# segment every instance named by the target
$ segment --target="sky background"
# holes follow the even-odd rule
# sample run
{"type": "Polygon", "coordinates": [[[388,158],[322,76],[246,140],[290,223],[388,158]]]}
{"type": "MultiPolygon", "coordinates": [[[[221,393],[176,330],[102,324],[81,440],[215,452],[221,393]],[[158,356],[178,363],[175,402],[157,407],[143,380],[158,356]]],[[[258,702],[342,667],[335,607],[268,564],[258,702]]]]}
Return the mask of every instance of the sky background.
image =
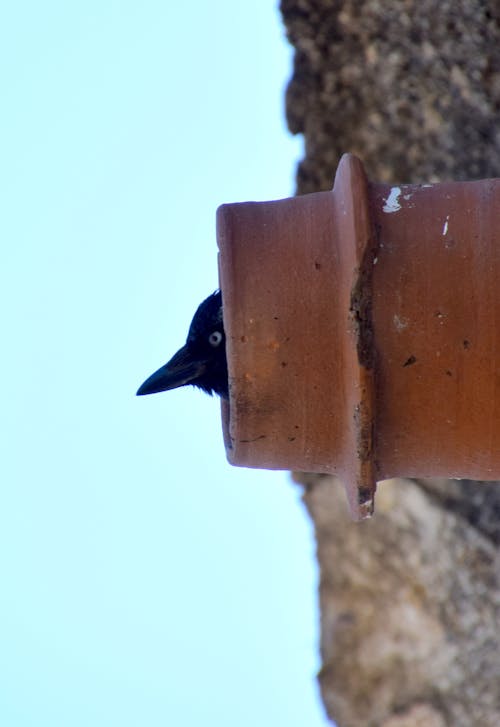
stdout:
{"type": "Polygon", "coordinates": [[[284,119],[284,87],[292,72],[292,56],[275,2],[204,1],[189,3],[111,1],[21,2],[0,9],[1,145],[2,406],[0,520],[0,724],[10,727],[144,726],[313,727],[327,724],[317,694],[318,646],[317,575],[312,527],[289,474],[231,468],[224,457],[218,401],[192,388],[136,399],[136,387],[183,343],[196,305],[217,287],[215,212],[220,203],[290,197],[302,142],[289,136],[284,119]]]}

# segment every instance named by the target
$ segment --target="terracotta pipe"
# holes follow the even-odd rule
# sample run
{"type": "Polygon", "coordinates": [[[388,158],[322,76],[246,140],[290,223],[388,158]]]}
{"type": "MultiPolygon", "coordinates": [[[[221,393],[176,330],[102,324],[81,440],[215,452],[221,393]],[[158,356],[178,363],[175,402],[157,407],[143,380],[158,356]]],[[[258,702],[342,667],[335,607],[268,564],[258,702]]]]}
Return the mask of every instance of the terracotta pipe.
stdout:
{"type": "Polygon", "coordinates": [[[217,216],[220,279],[223,297],[231,398],[222,405],[224,439],[229,462],[240,466],[333,473],[344,480],[353,517],[362,518],[372,514],[376,481],[398,476],[500,479],[500,180],[392,187],[368,182],[359,159],[346,154],[339,164],[333,190],[271,202],[222,205],[217,216]]]}

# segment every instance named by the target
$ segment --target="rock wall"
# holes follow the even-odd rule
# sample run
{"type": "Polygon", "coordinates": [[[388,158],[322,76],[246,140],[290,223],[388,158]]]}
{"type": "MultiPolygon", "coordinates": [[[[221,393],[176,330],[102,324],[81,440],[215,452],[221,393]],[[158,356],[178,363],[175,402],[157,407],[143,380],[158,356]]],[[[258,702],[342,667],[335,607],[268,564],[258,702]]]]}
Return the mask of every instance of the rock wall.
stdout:
{"type": "MultiPolygon", "coordinates": [[[[318,678],[327,712],[342,727],[460,727],[500,725],[500,484],[439,480],[391,480],[379,485],[374,520],[356,524],[349,520],[343,489],[332,477],[296,473],[295,478],[304,486],[304,501],[315,523],[320,574],[321,650],[323,665],[318,678]]],[[[459,180],[500,176],[500,3],[483,0],[282,0],[281,8],[288,36],[295,49],[294,71],[285,97],[289,130],[305,135],[305,154],[296,174],[298,194],[331,188],[340,154],[349,150],[362,158],[370,179],[389,182],[459,180]]]]}

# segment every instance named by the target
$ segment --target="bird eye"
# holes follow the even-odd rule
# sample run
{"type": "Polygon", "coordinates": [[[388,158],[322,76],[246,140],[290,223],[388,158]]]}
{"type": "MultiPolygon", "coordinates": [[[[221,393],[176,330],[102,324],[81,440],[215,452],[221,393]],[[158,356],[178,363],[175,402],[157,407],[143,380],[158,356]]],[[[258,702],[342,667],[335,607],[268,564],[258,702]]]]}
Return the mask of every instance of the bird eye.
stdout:
{"type": "Polygon", "coordinates": [[[208,340],[211,345],[211,346],[216,347],[221,343],[223,337],[221,332],[219,331],[213,331],[209,336],[208,340]]]}

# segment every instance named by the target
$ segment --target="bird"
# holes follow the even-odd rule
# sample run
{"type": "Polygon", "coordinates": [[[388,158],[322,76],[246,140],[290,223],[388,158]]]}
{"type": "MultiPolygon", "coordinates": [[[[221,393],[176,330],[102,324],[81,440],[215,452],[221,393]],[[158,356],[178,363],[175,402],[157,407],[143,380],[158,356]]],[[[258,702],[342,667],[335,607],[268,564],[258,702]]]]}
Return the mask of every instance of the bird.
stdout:
{"type": "Polygon", "coordinates": [[[211,395],[215,393],[224,399],[228,399],[229,395],[227,361],[225,347],[226,338],[223,324],[222,291],[217,290],[200,304],[195,313],[190,325],[185,345],[179,349],[169,361],[147,378],[137,391],[137,397],[169,390],[188,385],[192,385],[211,395]]]}

